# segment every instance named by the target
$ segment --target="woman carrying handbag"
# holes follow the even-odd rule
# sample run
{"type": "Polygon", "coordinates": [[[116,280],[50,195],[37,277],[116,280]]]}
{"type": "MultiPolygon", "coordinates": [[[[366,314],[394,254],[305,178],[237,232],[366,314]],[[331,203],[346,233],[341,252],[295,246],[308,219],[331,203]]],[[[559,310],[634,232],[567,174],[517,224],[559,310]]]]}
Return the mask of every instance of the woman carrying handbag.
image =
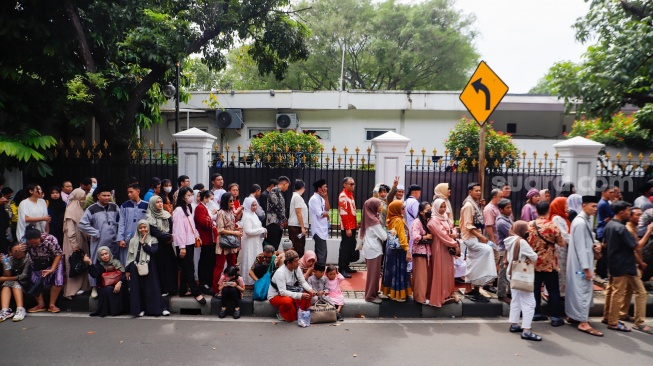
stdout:
{"type": "Polygon", "coordinates": [[[535,300],[533,292],[534,274],[534,263],[538,257],[526,240],[528,237],[528,223],[520,220],[514,223],[510,232],[510,236],[504,240],[508,261],[506,273],[510,284],[512,296],[512,300],[510,304],[510,313],[509,318],[511,323],[510,330],[511,333],[521,332],[521,338],[525,340],[534,341],[541,341],[543,338],[531,332],[531,325],[535,309],[535,300]],[[522,315],[522,326],[519,325],[520,311],[522,315]]]}

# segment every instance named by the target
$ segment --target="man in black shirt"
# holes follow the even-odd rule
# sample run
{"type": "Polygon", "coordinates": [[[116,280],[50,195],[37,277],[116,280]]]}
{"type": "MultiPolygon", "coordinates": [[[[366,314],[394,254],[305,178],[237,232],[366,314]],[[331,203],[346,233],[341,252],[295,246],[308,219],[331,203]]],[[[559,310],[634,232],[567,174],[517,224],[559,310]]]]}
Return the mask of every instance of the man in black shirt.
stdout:
{"type": "Polygon", "coordinates": [[[638,291],[636,286],[637,272],[634,250],[641,250],[641,246],[637,241],[628,231],[625,225],[628,221],[631,215],[631,204],[623,201],[616,201],[610,206],[614,214],[613,219],[608,222],[604,230],[604,241],[607,246],[607,257],[609,277],[609,292],[611,292],[608,317],[608,329],[626,332],[631,332],[624,324],[619,322],[619,312],[625,299],[627,290],[630,288],[633,292],[638,291]]]}

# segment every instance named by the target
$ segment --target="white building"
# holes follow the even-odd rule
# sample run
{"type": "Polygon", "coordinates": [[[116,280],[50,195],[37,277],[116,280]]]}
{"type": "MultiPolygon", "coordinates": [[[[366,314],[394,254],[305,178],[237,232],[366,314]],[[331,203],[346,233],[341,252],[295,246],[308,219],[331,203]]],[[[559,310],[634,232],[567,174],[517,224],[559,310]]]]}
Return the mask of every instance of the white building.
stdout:
{"type": "MultiPolygon", "coordinates": [[[[219,145],[248,146],[253,135],[277,129],[277,115],[286,113],[296,125],[295,131],[314,131],[321,139],[327,151],[336,146],[339,151],[346,146],[350,149],[368,147],[371,139],[387,131],[392,131],[408,137],[413,141],[408,145],[418,151],[425,147],[429,152],[436,148],[439,155],[444,153],[444,142],[449,132],[461,117],[470,115],[458,98],[459,92],[351,91],[338,92],[334,91],[315,92],[293,91],[237,91],[217,94],[218,112],[236,110],[231,115],[235,128],[219,129],[216,123],[216,110],[208,107],[210,92],[193,92],[188,103],[180,103],[179,131],[195,127],[218,137],[219,145]]],[[[516,95],[507,94],[491,117],[495,130],[511,133],[516,144],[521,151],[544,153],[553,151],[552,145],[564,138],[563,132],[571,130],[574,115],[565,115],[563,102],[552,96],[516,95]]],[[[145,138],[170,144],[175,130],[174,99],[162,107],[164,124],[142,133],[145,138]]]]}

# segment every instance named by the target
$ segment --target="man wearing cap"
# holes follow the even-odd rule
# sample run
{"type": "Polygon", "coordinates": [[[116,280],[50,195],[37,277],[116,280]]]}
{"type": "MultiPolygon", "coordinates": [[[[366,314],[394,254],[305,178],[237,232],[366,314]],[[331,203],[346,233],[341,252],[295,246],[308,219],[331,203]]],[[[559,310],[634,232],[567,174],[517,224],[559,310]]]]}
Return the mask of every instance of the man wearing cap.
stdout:
{"type": "Polygon", "coordinates": [[[398,184],[396,188],[396,192],[393,200],[403,200],[404,195],[405,191],[405,188],[403,184],[398,184]]]}
{"type": "Polygon", "coordinates": [[[351,177],[345,177],[343,180],[343,191],[340,193],[338,201],[339,214],[341,219],[341,241],[339,251],[338,265],[340,273],[346,278],[351,278],[350,273],[354,273],[357,271],[348,267],[350,263],[359,259],[359,253],[356,249],[356,233],[358,224],[357,221],[355,200],[353,194],[355,187],[355,180],[351,177]]]}
{"type": "Polygon", "coordinates": [[[327,255],[327,241],[329,233],[329,213],[330,207],[328,197],[328,190],[325,178],[321,179],[313,183],[315,191],[314,195],[310,198],[308,206],[311,232],[315,245],[315,251],[317,258],[317,262],[326,263],[327,255]]]}
{"type": "Polygon", "coordinates": [[[601,337],[603,333],[593,328],[589,323],[589,313],[593,300],[594,255],[600,248],[600,244],[596,244],[592,232],[592,225],[589,219],[596,214],[597,210],[598,197],[592,196],[582,196],[582,210],[573,221],[571,227],[571,236],[568,249],[566,276],[567,281],[565,301],[565,310],[569,322],[578,324],[578,331],[601,337]]]}
{"type": "MultiPolygon", "coordinates": [[[[111,202],[111,188],[107,186],[100,186],[93,191],[97,196],[97,202],[91,205],[85,212],[79,222],[79,230],[85,234],[90,236],[90,256],[93,263],[97,262],[97,251],[99,247],[104,246],[109,247],[114,258],[119,258],[119,247],[116,238],[118,231],[119,213],[119,209],[116,204],[111,202]]],[[[97,297],[95,278],[89,276],[89,281],[93,289],[92,296],[97,297]]]]}

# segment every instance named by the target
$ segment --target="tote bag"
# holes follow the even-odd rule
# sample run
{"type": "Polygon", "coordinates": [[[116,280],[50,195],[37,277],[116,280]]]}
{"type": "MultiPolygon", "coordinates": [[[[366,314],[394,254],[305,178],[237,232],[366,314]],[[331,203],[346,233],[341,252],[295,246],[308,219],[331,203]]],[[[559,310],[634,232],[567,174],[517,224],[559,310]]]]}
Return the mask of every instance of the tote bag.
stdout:
{"type": "Polygon", "coordinates": [[[521,261],[520,254],[520,243],[521,239],[518,239],[513,250],[513,259],[511,267],[511,275],[510,288],[527,292],[534,292],[534,263],[527,264],[525,261],[521,261]]]}
{"type": "Polygon", "coordinates": [[[271,260],[270,264],[266,273],[254,283],[253,300],[259,301],[263,301],[267,300],[268,290],[270,285],[272,269],[274,265],[275,257],[277,256],[273,256],[271,260]]]}

